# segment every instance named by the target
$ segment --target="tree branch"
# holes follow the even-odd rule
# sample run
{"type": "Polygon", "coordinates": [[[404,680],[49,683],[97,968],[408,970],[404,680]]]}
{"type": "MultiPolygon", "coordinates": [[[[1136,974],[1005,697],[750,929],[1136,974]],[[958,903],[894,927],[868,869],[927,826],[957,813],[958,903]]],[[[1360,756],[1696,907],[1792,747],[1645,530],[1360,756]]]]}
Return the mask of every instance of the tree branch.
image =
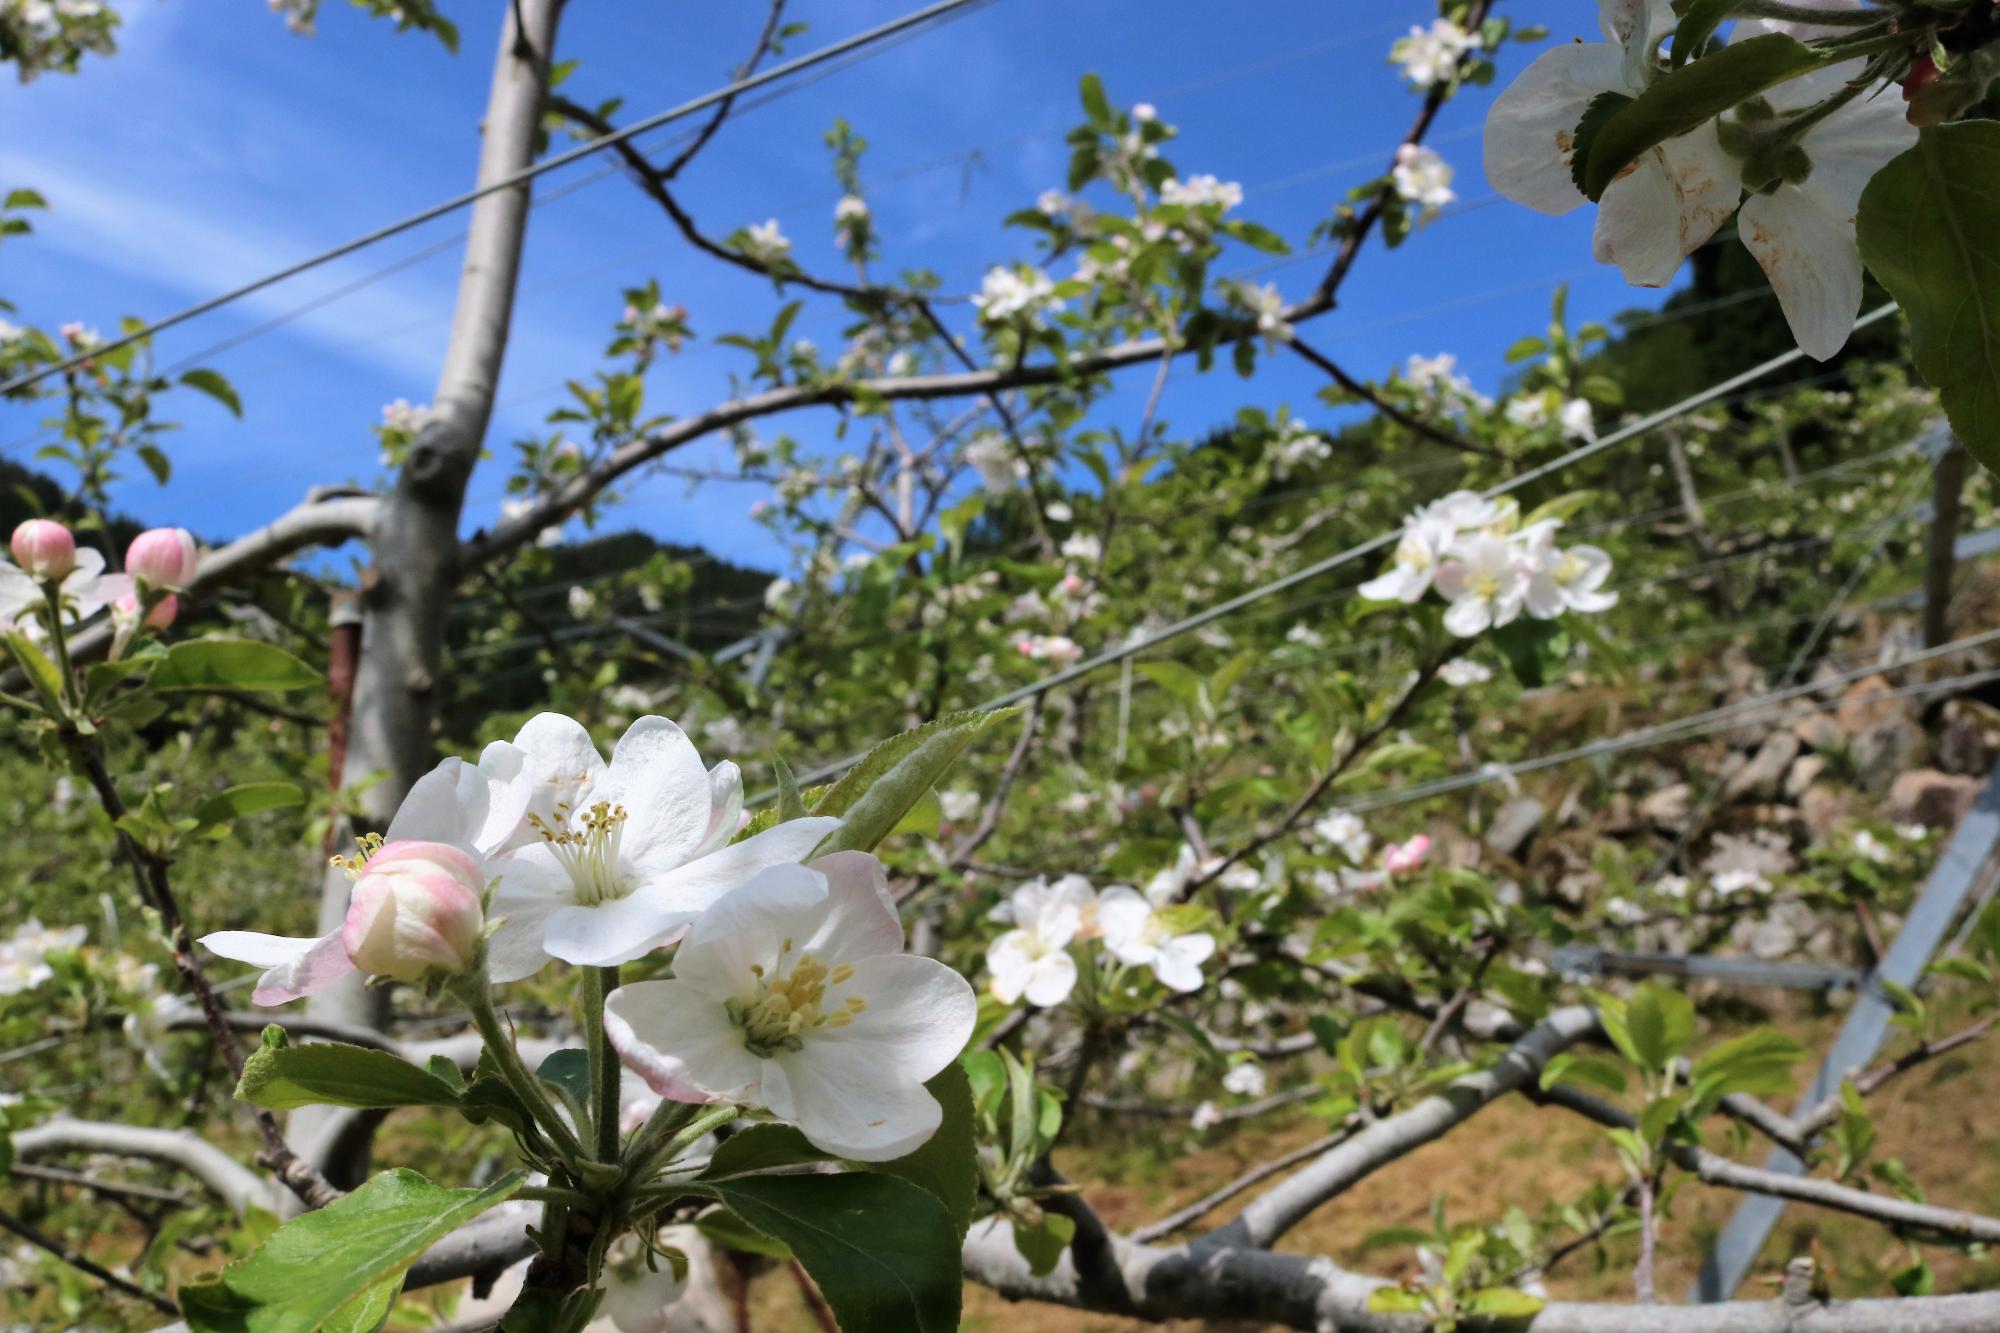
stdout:
{"type": "Polygon", "coordinates": [[[11,1233],[121,1294],[150,1304],[155,1310],[170,1316],[179,1314],[179,1307],[163,1296],[148,1290],[40,1231],[12,1214],[0,1209],[0,1229],[11,1233]]]}
{"type": "Polygon", "coordinates": [[[1355,378],[1341,366],[1294,336],[1286,344],[1298,355],[1330,376],[1342,389],[1370,405],[1381,415],[1414,434],[1457,451],[1494,459],[1504,459],[1505,455],[1496,449],[1435,426],[1405,411],[1383,398],[1369,385],[1355,378]]]}
{"type": "Polygon", "coordinates": [[[251,1206],[273,1210],[276,1201],[270,1183],[226,1152],[190,1131],[132,1126],[59,1117],[11,1133],[15,1150],[24,1161],[67,1152],[100,1153],[158,1162],[185,1171],[240,1216],[251,1206]]]}

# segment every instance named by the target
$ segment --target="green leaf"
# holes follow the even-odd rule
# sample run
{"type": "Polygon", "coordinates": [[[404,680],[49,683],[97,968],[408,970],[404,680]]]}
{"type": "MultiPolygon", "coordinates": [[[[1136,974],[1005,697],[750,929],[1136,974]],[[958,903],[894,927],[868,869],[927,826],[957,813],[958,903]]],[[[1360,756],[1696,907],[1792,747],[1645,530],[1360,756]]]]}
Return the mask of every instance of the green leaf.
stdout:
{"type": "Polygon", "coordinates": [[[807,813],[796,778],[791,768],[782,757],[774,754],[772,759],[778,792],[778,819],[782,822],[804,817],[807,813]]]}
{"type": "Polygon", "coordinates": [[[185,373],[180,378],[180,383],[208,395],[226,407],[232,414],[240,419],[243,415],[240,397],[226,378],[216,371],[198,367],[185,373]]]}
{"type": "Polygon", "coordinates": [[[235,1092],[238,1099],[279,1111],[310,1105],[328,1105],[359,1108],[386,1108],[408,1106],[456,1106],[459,1091],[435,1074],[387,1052],[341,1043],[317,1043],[303,1046],[262,1047],[249,1057],[235,1092]]]}
{"type": "Polygon", "coordinates": [[[1391,1286],[1383,1286],[1369,1293],[1368,1307],[1371,1312],[1382,1313],[1400,1313],[1421,1314],[1426,1309],[1422,1293],[1391,1286]]]}
{"type": "Polygon", "coordinates": [[[1636,990],[1627,1002],[1625,1020],[1635,1062],[1652,1069],[1659,1069],[1682,1053],[1692,1039],[1694,1028],[1694,1011],[1692,1003],[1683,993],[1648,982],[1636,990]]]}
{"type": "Polygon", "coordinates": [[[1013,718],[1019,709],[956,712],[883,742],[822,795],[811,811],[815,816],[838,815],[844,822],[819,845],[816,855],[845,850],[872,851],[933,786],[969,744],[998,722],[1013,718]]]}
{"type": "Polygon", "coordinates": [[[1671,48],[1671,64],[1676,70],[1684,65],[1740,4],[1742,0],[1693,0],[1678,7],[1682,14],[1675,28],[1671,48]]]}
{"type": "Polygon", "coordinates": [[[11,210],[30,208],[46,209],[47,205],[43,196],[33,189],[17,187],[9,190],[0,204],[0,208],[11,210]]]}
{"type": "Polygon", "coordinates": [[[870,1172],[848,1174],[750,1177],[712,1183],[706,1187],[755,1230],[786,1245],[815,1282],[847,1333],[897,1330],[901,1333],[950,1333],[958,1327],[961,1300],[960,1249],[955,1223],[942,1202],[909,1181],[870,1172]]]}
{"type": "Polygon", "coordinates": [[[1095,124],[1108,125],[1112,118],[1111,109],[1100,79],[1095,73],[1087,73],[1081,77],[1079,84],[1082,106],[1088,118],[1095,124]]]}
{"type": "Polygon", "coordinates": [[[871,1165],[870,1169],[910,1181],[939,1199],[951,1215],[961,1242],[969,1227],[977,1190],[977,1155],[972,1092],[966,1072],[955,1061],[927,1083],[926,1088],[939,1103],[943,1113],[939,1129],[922,1145],[904,1157],[871,1165]]]}
{"type": "Polygon", "coordinates": [[[1570,164],[1572,182],[1581,193],[1586,190],[1586,173],[1593,144],[1606,125],[1634,100],[1626,94],[1608,91],[1597,95],[1588,103],[1576,129],[1570,164]]]}
{"type": "Polygon", "coordinates": [[[717,1180],[777,1168],[831,1160],[830,1155],[813,1146],[797,1128],[781,1124],[761,1124],[747,1127],[721,1141],[707,1166],[694,1179],[704,1181],[717,1180]]]}
{"type": "Polygon", "coordinates": [[[1564,1083],[1589,1084],[1615,1094],[1622,1094],[1626,1089],[1626,1080],[1623,1071],[1609,1060],[1564,1051],[1550,1060],[1540,1076],[1540,1087],[1545,1090],[1564,1083]]]}
{"type": "Polygon", "coordinates": [[[1035,1222],[1029,1224],[1016,1219],[1012,1225],[1013,1238],[1017,1250],[1028,1263],[1033,1276],[1043,1276],[1054,1270],[1075,1235],[1075,1223],[1070,1217],[1044,1211],[1035,1222]]]}
{"type": "Polygon", "coordinates": [[[587,1052],[578,1048],[566,1048],[550,1053],[536,1069],[536,1078],[556,1089],[579,1112],[590,1105],[589,1057],[587,1052]]]}
{"type": "Polygon", "coordinates": [[[1476,1316],[1504,1319],[1524,1318],[1538,1313],[1545,1305],[1545,1300],[1512,1288],[1486,1288],[1473,1293],[1466,1304],[1467,1311],[1476,1316]]]}
{"type": "Polygon", "coordinates": [[[1580,125],[1575,162],[1587,153],[1588,163],[1580,169],[1582,192],[1594,203],[1628,166],[1653,147],[1691,131],[1761,91],[1816,68],[1826,59],[1820,53],[1785,34],[1773,33],[1733,43],[1656,80],[1644,92],[1610,114],[1586,138],[1580,125]]]}
{"type": "Polygon", "coordinates": [[[243,816],[275,810],[297,808],[306,804],[305,792],[294,784],[283,782],[261,782],[235,785],[199,801],[193,815],[203,825],[223,824],[243,816]]]}
{"type": "Polygon", "coordinates": [[[726,1249],[787,1261],[793,1257],[789,1247],[760,1233],[727,1208],[716,1208],[705,1213],[695,1221],[696,1229],[714,1243],[726,1249]]]}
{"type": "Polygon", "coordinates": [[[322,675],[294,655],[274,645],[249,640],[201,639],[182,642],[170,647],[150,678],[153,688],[164,691],[235,692],[262,691],[281,692],[320,686],[322,675]]]}
{"type": "Polygon", "coordinates": [[[356,1305],[365,1309],[435,1241],[511,1196],[525,1181],[522,1172],[511,1172],[483,1190],[445,1189],[410,1170],[398,1169],[381,1174],[325,1208],[296,1217],[278,1229],[254,1255],[225,1269],[216,1278],[182,1287],[178,1298],[193,1333],[309,1333],[322,1328],[355,1328],[356,1305]]]}
{"type": "Polygon", "coordinates": [[[1916,145],[1879,170],[1862,193],[1856,235],[1867,266],[1901,306],[1910,326],[1913,360],[1924,380],[1938,390],[1949,421],[1966,449],[1989,471],[2000,471],[2000,213],[1992,205],[1990,187],[2000,169],[2000,123],[1978,120],[1925,128],[1916,145]]]}

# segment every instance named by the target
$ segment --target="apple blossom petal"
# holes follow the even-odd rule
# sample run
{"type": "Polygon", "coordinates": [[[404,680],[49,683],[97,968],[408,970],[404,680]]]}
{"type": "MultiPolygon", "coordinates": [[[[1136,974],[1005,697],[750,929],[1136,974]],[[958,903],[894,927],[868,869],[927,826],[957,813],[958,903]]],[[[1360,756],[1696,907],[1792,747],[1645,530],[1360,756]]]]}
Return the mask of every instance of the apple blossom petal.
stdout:
{"type": "Polygon", "coordinates": [[[977,1001],[971,986],[953,969],[928,957],[899,954],[859,960],[846,983],[830,988],[826,1003],[832,1009],[853,995],[865,1000],[867,1006],[845,1026],[820,1028],[806,1041],[809,1050],[841,1048],[852,1062],[879,1075],[889,1070],[920,1083],[934,1076],[960,1054],[971,1037],[977,1018],[977,1001]]]}
{"type": "Polygon", "coordinates": [[[1077,964],[1067,952],[1057,952],[1044,955],[1036,961],[1029,973],[1024,992],[1029,1004],[1045,1008],[1058,1006],[1066,1000],[1074,988],[1077,978],[1077,964]]]}
{"type": "Polygon", "coordinates": [[[251,996],[254,1003],[266,1006],[280,1004],[322,991],[356,970],[345,949],[339,930],[317,939],[303,939],[229,930],[205,936],[200,942],[219,956],[266,968],[251,996]]]}
{"type": "Polygon", "coordinates": [[[654,865],[635,860],[642,882],[669,885],[676,901],[692,913],[701,911],[770,866],[803,861],[841,822],[832,817],[810,817],[784,822],[686,864],[654,865]]]}
{"type": "Polygon", "coordinates": [[[660,946],[671,932],[687,924],[694,914],[681,909],[657,895],[639,892],[624,898],[606,900],[593,905],[574,903],[557,908],[547,916],[542,945],[550,956],[580,966],[610,967],[632,961],[660,946]]]}
{"type": "Polygon", "coordinates": [[[663,717],[648,715],[634,721],[617,743],[607,772],[592,785],[591,798],[622,804],[629,814],[622,835],[623,855],[637,865],[690,860],[709,834],[714,802],[711,780],[694,745],[678,725],[663,717]]]}
{"type": "Polygon", "coordinates": [[[539,970],[551,958],[544,944],[548,916],[575,901],[570,877],[544,845],[538,843],[487,866],[496,879],[488,917],[499,922],[488,942],[488,976],[495,983],[519,981],[539,970]]]}
{"type": "Polygon", "coordinates": [[[682,980],[634,982],[615,989],[605,1001],[605,1034],[625,1065],[662,1097],[680,1102],[759,1101],[764,1062],[745,1048],[742,1032],[729,1019],[722,1005],[682,980]]]}
{"type": "Polygon", "coordinates": [[[754,990],[756,979],[750,968],[770,965],[777,938],[805,939],[816,925],[829,893],[828,878],[820,870],[792,862],[766,867],[699,913],[675,960],[676,976],[719,1002],[754,990]]]}
{"type": "Polygon", "coordinates": [[[712,805],[710,822],[706,833],[695,851],[694,856],[707,855],[726,846],[740,829],[743,804],[743,784],[740,770],[734,762],[721,761],[709,771],[712,805]]]}
{"type": "Polygon", "coordinates": [[[828,892],[817,912],[820,920],[802,940],[801,948],[826,962],[849,962],[881,955],[901,955],[904,945],[904,930],[887,885],[886,870],[874,855],[857,851],[832,853],[808,863],[811,869],[825,876],[828,892]]]}
{"type": "Polygon", "coordinates": [[[942,1107],[920,1083],[882,1079],[864,1063],[830,1044],[814,1039],[798,1053],[782,1053],[770,1062],[782,1070],[792,1106],[790,1114],[771,1104],[773,1112],[794,1123],[821,1150],[855,1161],[889,1161],[913,1151],[933,1135],[942,1121],[942,1107]]]}
{"type": "Polygon", "coordinates": [[[1858,212],[1862,192],[1881,167],[1917,143],[1918,131],[1904,116],[1905,104],[1895,97],[1879,96],[1854,101],[1808,131],[1801,144],[1811,160],[1811,172],[1801,187],[1835,218],[1851,226],[1858,212]]]}
{"type": "Polygon", "coordinates": [[[1859,311],[1863,293],[1861,260],[1851,225],[1829,214],[1804,190],[1788,184],[1767,195],[1757,195],[1744,204],[1739,223],[1740,239],[1765,271],[1800,349],[1816,360],[1827,360],[1844,346],[1859,311]]]}
{"type": "Polygon", "coordinates": [[[1676,20],[1669,0],[1599,0],[1599,28],[1608,40],[1625,46],[1649,38],[1656,43],[1675,25],[1676,20]]]}
{"type": "Polygon", "coordinates": [[[1660,287],[1670,280],[1685,257],[1706,242],[1734,210],[1741,191],[1741,177],[1735,161],[1721,147],[1714,122],[1653,148],[1610,184],[1602,196],[1593,237],[1593,254],[1600,262],[1615,263],[1631,285],[1660,287]]]}
{"type": "Polygon", "coordinates": [[[572,718],[546,711],[530,719],[517,734],[512,744],[524,755],[526,772],[532,788],[528,809],[548,820],[556,803],[572,803],[582,787],[604,771],[605,763],[586,729],[572,718]]]}
{"type": "Polygon", "coordinates": [[[1621,52],[1614,45],[1590,44],[1555,47],[1535,59],[1494,102],[1485,121],[1484,142],[1485,171],[1490,183],[1502,196],[1548,215],[1563,215],[1586,201],[1570,176],[1576,127],[1591,100],[1604,92],[1624,89],[1621,52]]]}
{"type": "Polygon", "coordinates": [[[1442,620],[1445,628],[1459,637],[1470,637],[1485,631],[1494,620],[1492,607],[1485,601],[1469,597],[1453,601],[1442,620]]]}

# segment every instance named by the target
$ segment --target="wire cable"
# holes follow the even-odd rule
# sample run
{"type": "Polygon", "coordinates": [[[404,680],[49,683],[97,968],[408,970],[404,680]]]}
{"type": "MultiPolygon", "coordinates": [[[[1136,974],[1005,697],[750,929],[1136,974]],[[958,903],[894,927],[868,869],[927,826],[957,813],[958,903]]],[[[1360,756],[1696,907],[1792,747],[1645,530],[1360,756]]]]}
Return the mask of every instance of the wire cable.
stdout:
{"type": "Polygon", "coordinates": [[[220,308],[276,284],[475,203],[483,198],[524,185],[547,173],[722,102],[960,10],[991,4],[995,0],[936,0],[932,4],[749,77],[734,82],[532,164],[502,178],[447,199],[278,270],[59,361],[0,382],[0,395],[15,391],[220,308]]]}

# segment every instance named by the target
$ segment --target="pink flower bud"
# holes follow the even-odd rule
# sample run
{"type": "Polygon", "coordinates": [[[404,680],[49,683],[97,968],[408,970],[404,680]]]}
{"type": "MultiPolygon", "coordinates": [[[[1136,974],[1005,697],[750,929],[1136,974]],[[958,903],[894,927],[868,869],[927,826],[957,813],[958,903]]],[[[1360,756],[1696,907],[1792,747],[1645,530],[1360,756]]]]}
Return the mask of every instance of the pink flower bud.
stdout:
{"type": "Polygon", "coordinates": [[[1428,835],[1420,834],[1401,844],[1390,843],[1383,849],[1383,869],[1392,875],[1412,872],[1421,867],[1431,846],[1431,840],[1428,835]]]}
{"type": "Polygon", "coordinates": [[[463,850],[444,844],[406,840],[386,844],[371,856],[353,889],[342,933],[344,946],[353,963],[364,972],[410,982],[465,972],[473,965],[483,924],[482,901],[484,878],[479,864],[463,850]]]}
{"type": "Polygon", "coordinates": [[[134,577],[151,586],[183,591],[191,585],[198,567],[199,553],[195,539],[187,530],[179,528],[155,528],[142,533],[133,540],[126,554],[126,571],[134,577]]]}
{"type": "Polygon", "coordinates": [[[44,519],[30,519],[20,524],[12,535],[11,550],[15,560],[22,570],[39,580],[60,582],[76,567],[76,545],[72,533],[61,523],[44,519]]]}
{"type": "Polygon", "coordinates": [[[170,626],[177,617],[178,601],[175,595],[169,594],[156,604],[146,617],[145,626],[155,630],[163,630],[170,626]]]}

